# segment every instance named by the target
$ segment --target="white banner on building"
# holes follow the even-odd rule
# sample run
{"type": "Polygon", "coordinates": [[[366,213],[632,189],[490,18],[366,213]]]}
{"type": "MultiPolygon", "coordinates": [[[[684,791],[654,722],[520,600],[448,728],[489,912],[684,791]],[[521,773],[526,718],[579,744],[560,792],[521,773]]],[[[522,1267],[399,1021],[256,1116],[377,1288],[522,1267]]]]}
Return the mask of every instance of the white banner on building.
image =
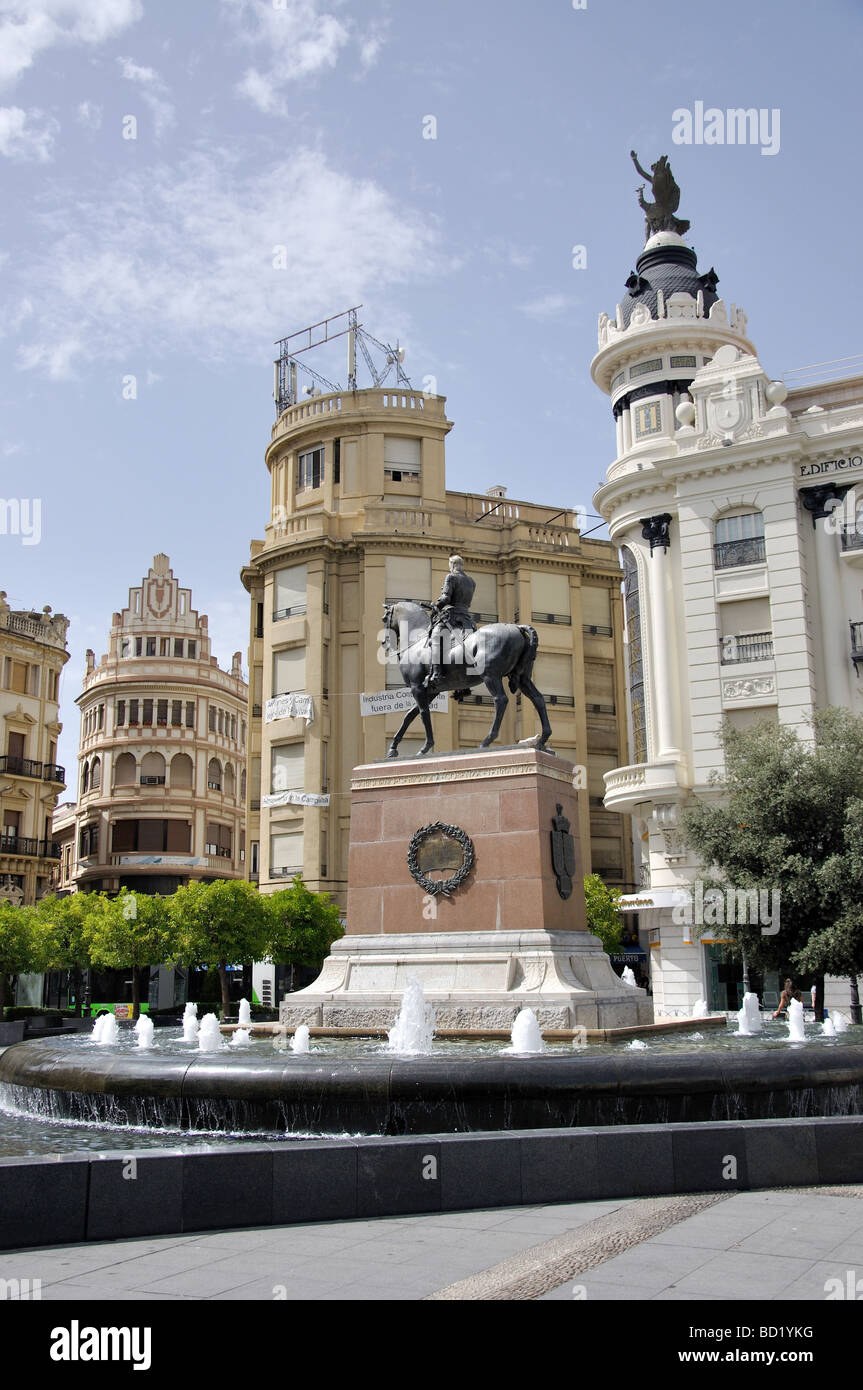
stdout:
{"type": "Polygon", "coordinates": [[[208,858],[204,857],[173,855],[121,854],[118,859],[121,865],[128,864],[138,866],[163,865],[194,867],[207,867],[209,863],[208,858]]]}
{"type": "Polygon", "coordinates": [[[288,694],[278,696],[267,701],[265,707],[265,722],[271,722],[287,717],[305,719],[307,726],[314,720],[314,710],[312,697],[307,694],[288,694]]]}
{"type": "MultiPolygon", "coordinates": [[[[414,706],[414,699],[409,689],[405,687],[374,693],[361,693],[361,717],[380,714],[409,712],[414,706]]],[[[430,708],[433,713],[448,713],[448,692],[443,692],[432,701],[430,708]]]]}
{"type": "Polygon", "coordinates": [[[261,807],[273,807],[287,805],[294,805],[320,807],[329,807],[331,797],[327,794],[309,794],[296,791],[283,791],[264,795],[261,799],[261,807]]]}

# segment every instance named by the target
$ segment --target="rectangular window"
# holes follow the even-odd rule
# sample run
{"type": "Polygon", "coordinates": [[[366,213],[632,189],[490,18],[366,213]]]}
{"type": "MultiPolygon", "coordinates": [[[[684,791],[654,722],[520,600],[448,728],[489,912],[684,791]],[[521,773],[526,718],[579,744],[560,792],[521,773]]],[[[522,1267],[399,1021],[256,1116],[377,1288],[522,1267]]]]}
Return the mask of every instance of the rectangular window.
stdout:
{"type": "Polygon", "coordinates": [[[195,707],[194,702],[187,702],[185,709],[185,719],[186,727],[195,729],[195,707]]]}
{"type": "Polygon", "coordinates": [[[588,586],[583,586],[581,590],[582,620],[584,631],[595,635],[612,636],[611,601],[610,589],[588,586]]]}
{"type": "Polygon", "coordinates": [[[126,700],[118,700],[116,706],[116,719],[115,721],[117,726],[122,726],[125,724],[126,716],[126,700]]]}
{"type": "Polygon", "coordinates": [[[217,728],[216,719],[217,719],[215,707],[211,706],[210,705],[208,713],[208,725],[209,731],[215,733],[217,728]]]}
{"type": "Polygon", "coordinates": [[[153,707],[154,701],[150,698],[144,698],[143,703],[142,723],[145,725],[152,725],[153,721],[153,707]]]}
{"type": "Polygon", "coordinates": [[[302,872],[303,860],[303,835],[301,831],[271,835],[270,878],[290,878],[302,872]]]}
{"type": "Polygon", "coordinates": [[[541,649],[536,661],[534,681],[549,703],[573,706],[573,663],[570,655],[561,653],[543,653],[541,649]]]}
{"type": "Polygon", "coordinates": [[[661,404],[658,400],[645,403],[640,403],[633,408],[633,413],[636,437],[641,438],[662,433],[661,404]]]}
{"type": "Polygon", "coordinates": [[[165,845],[166,852],[181,853],[191,853],[191,826],[189,822],[170,820],[165,823],[166,828],[165,845]]]}
{"type": "Polygon", "coordinates": [[[7,740],[7,754],[11,757],[24,759],[25,755],[25,735],[18,732],[9,732],[7,740]]]}
{"type": "Polygon", "coordinates": [[[139,724],[139,699],[131,699],[129,702],[129,725],[135,725],[139,724]]]}
{"type": "Polygon", "coordinates": [[[173,727],[179,727],[182,722],[182,701],[173,701],[171,709],[171,722],[173,727]]]}
{"type": "Polygon", "coordinates": [[[146,656],[156,656],[156,637],[147,637],[146,642],[146,656]]]}
{"type": "Polygon", "coordinates": [[[98,727],[100,730],[104,728],[104,721],[105,707],[103,703],[98,706],[98,727]]]}
{"type": "Polygon", "coordinates": [[[136,849],[137,837],[137,820],[118,820],[113,823],[112,830],[112,853],[132,852],[136,849]]]}
{"type": "Polygon", "coordinates": [[[11,688],[13,692],[25,695],[27,694],[27,677],[28,673],[26,663],[13,661],[11,663],[11,688]]]}
{"type": "Polygon", "coordinates": [[[179,638],[174,638],[174,651],[173,653],[175,658],[182,658],[184,649],[183,639],[179,638]]]}
{"type": "Polygon", "coordinates": [[[387,556],[385,562],[386,602],[402,599],[418,601],[431,599],[431,559],[396,556],[387,556]]]}
{"type": "Polygon", "coordinates": [[[272,765],[271,792],[292,791],[303,791],[305,785],[304,744],[299,743],[277,746],[272,749],[272,765]]]}
{"type": "Polygon", "coordinates": [[[157,703],[157,725],[166,726],[168,722],[168,703],[167,699],[159,699],[157,703]]]}
{"type": "Polygon", "coordinates": [[[187,655],[188,659],[196,659],[197,653],[197,641],[190,640],[187,644],[187,655]]]}
{"type": "Polygon", "coordinates": [[[571,623],[571,601],[568,575],[551,573],[544,571],[530,571],[532,620],[536,622],[558,623],[567,625],[571,623]]]}
{"type": "Polygon", "coordinates": [[[169,639],[163,636],[160,640],[160,656],[169,656],[170,652],[169,647],[169,639]]]}
{"type": "Polygon", "coordinates": [[[255,638],[263,638],[263,613],[264,607],[263,603],[256,603],[255,638]]]}
{"type": "Polygon", "coordinates": [[[161,852],[164,848],[164,822],[160,820],[140,820],[138,824],[138,838],[137,849],[142,852],[161,852]]]}
{"type": "Polygon", "coordinates": [[[421,469],[421,443],[420,439],[385,436],[384,443],[384,468],[385,476],[395,482],[419,479],[421,469]]]}
{"type": "Polygon", "coordinates": [[[304,692],[306,683],[305,656],[305,647],[299,647],[273,653],[273,677],[272,690],[273,696],[284,694],[304,692]]]}
{"type": "Polygon", "coordinates": [[[336,438],[333,443],[333,481],[335,485],[339,485],[341,480],[340,476],[341,470],[341,438],[336,438]]]}
{"type": "Polygon", "coordinates": [[[135,656],[142,656],[143,646],[143,640],[140,636],[135,638],[135,656]]]}
{"type": "Polygon", "coordinates": [[[320,487],[324,480],[324,449],[322,445],[313,450],[305,452],[299,455],[297,465],[297,492],[320,487]]]}
{"type": "Polygon", "coordinates": [[[480,573],[470,576],[475,579],[476,586],[472,601],[472,615],[475,621],[483,623],[494,622],[498,621],[497,578],[495,574],[480,573]]]}
{"type": "Polygon", "coordinates": [[[274,579],[273,598],[273,614],[274,620],[305,614],[307,610],[307,566],[303,564],[290,567],[276,572],[274,579]]]}

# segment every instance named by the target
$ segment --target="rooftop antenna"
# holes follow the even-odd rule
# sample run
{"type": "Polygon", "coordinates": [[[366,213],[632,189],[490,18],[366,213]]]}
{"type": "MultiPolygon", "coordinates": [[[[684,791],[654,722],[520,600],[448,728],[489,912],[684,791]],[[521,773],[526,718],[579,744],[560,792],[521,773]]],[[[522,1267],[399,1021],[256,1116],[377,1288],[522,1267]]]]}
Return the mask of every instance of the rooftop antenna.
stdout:
{"type": "MultiPolygon", "coordinates": [[[[379,341],[366,331],[358,320],[358,312],[363,306],[359,305],[291,334],[277,342],[279,354],[274,363],[274,398],[277,417],[298,401],[298,371],[302,371],[315,383],[329,392],[354,391],[358,390],[357,365],[357,350],[358,345],[373,387],[381,387],[394,369],[395,383],[413,389],[403,369],[405,350],[397,341],[395,346],[379,341]],[[347,334],[348,340],[348,362],[347,389],[331,381],[299,359],[300,355],[347,334]]],[[[318,394],[311,385],[304,389],[307,395],[318,394]]]]}

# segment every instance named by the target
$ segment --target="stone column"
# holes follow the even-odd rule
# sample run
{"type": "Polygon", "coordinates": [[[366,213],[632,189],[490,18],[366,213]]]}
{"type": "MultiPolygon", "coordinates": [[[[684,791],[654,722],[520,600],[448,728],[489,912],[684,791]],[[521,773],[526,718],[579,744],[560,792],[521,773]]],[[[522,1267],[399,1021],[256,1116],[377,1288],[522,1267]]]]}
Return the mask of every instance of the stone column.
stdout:
{"type": "Polygon", "coordinates": [[[651,557],[650,608],[655,729],[657,745],[653,761],[660,761],[679,757],[679,751],[675,738],[672,693],[672,655],[668,606],[670,525],[673,517],[666,513],[641,519],[642,535],[650,543],[651,557]]]}
{"type": "Polygon", "coordinates": [[[827,483],[800,490],[801,502],[811,515],[815,536],[816,569],[818,582],[825,689],[828,704],[847,708],[850,704],[848,630],[843,614],[837,545],[834,533],[828,528],[826,519],[850,489],[850,484],[827,483]],[[823,519],[823,525],[816,524],[823,519]]]}

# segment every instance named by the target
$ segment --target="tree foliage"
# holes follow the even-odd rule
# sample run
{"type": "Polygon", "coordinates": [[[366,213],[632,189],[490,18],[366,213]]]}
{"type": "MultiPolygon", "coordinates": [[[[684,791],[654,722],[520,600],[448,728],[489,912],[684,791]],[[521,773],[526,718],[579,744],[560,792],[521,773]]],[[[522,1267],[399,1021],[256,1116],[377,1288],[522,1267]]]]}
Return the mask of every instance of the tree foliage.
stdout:
{"type": "Polygon", "coordinates": [[[252,884],[238,880],[216,880],[209,883],[192,883],[176,890],[169,901],[169,910],[178,934],[176,945],[177,959],[188,965],[203,965],[220,972],[223,1015],[229,1012],[229,1000],[227,970],[230,964],[247,964],[266,958],[268,951],[269,920],[265,900],[252,884]]]}
{"type": "Polygon", "coordinates": [[[610,955],[618,953],[621,949],[622,921],[619,905],[622,891],[608,886],[598,874],[592,873],[584,878],[584,888],[588,930],[600,939],[604,950],[610,955]]]}
{"type": "Polygon", "coordinates": [[[343,935],[344,929],[337,907],[327,893],[316,893],[307,888],[300,875],[295,875],[290,888],[277,891],[265,898],[268,920],[267,958],[280,963],[299,965],[320,965],[333,943],[343,935]]]}
{"type": "Polygon", "coordinates": [[[140,1010],[140,971],[146,967],[171,963],[179,954],[179,932],[165,899],[160,896],[137,893],[124,888],[115,898],[109,898],[104,895],[83,895],[90,899],[84,930],[89,945],[91,961],[95,966],[110,969],[130,969],[132,982],[132,1017],[137,1020],[140,1010]]]}
{"type": "Polygon", "coordinates": [[[6,1003],[8,976],[31,971],[38,971],[43,968],[42,945],[37,923],[37,909],[33,907],[19,907],[3,901],[0,905],[0,1022],[3,1018],[6,1003]]]}

